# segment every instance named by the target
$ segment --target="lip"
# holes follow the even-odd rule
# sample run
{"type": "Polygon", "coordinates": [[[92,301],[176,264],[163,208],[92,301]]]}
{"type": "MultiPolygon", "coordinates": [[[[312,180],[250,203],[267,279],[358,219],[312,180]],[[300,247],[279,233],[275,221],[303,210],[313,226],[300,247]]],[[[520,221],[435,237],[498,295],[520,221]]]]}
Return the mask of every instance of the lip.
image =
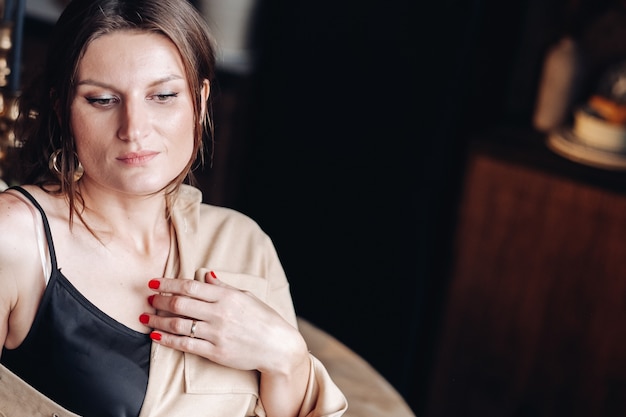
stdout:
{"type": "Polygon", "coordinates": [[[145,151],[131,152],[116,157],[117,160],[125,164],[130,165],[142,165],[150,161],[156,157],[159,153],[155,151],[143,150],[145,151]]]}

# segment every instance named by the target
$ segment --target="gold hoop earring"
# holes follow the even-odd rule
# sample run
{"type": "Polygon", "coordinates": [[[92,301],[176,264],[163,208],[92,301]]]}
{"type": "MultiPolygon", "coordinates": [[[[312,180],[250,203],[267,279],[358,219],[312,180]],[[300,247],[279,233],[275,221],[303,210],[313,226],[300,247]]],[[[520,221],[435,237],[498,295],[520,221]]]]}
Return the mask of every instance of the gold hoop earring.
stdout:
{"type": "MultiPolygon", "coordinates": [[[[63,154],[63,149],[58,149],[52,153],[49,158],[49,167],[50,171],[54,172],[59,179],[61,179],[63,175],[62,169],[59,166],[59,155],[63,154]]],[[[76,152],[74,154],[78,163],[74,171],[73,180],[75,183],[82,177],[84,173],[84,169],[78,158],[76,152]]],[[[63,157],[60,158],[62,161],[63,157]]]]}
{"type": "Polygon", "coordinates": [[[77,166],[74,172],[73,179],[74,183],[75,182],[79,181],[82,177],[84,173],[84,168],[78,158],[75,159],[78,161],[77,166]]]}
{"type": "Polygon", "coordinates": [[[61,149],[58,149],[51,154],[49,158],[49,167],[50,171],[54,172],[58,177],[62,174],[60,169],[57,165],[57,159],[59,155],[62,151],[61,149]]]}

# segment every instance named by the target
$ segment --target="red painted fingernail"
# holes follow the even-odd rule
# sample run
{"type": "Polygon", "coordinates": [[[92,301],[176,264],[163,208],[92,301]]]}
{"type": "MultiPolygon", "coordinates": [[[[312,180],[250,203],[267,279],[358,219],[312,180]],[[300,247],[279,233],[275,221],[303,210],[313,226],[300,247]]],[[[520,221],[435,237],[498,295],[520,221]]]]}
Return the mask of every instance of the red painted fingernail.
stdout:
{"type": "Polygon", "coordinates": [[[154,289],[158,289],[160,286],[160,282],[158,280],[154,279],[149,281],[149,288],[154,289]]]}
{"type": "Polygon", "coordinates": [[[150,295],[148,298],[148,302],[152,307],[153,303],[153,302],[155,295],[150,295]]]}
{"type": "Polygon", "coordinates": [[[154,331],[150,333],[150,337],[152,340],[159,341],[161,340],[162,336],[160,333],[154,331]]]}
{"type": "Polygon", "coordinates": [[[143,324],[148,324],[149,320],[149,316],[146,314],[141,314],[139,318],[139,321],[143,324]]]}
{"type": "Polygon", "coordinates": [[[215,271],[210,271],[210,274],[212,278],[217,279],[217,277],[215,273],[213,272],[215,271]]]}

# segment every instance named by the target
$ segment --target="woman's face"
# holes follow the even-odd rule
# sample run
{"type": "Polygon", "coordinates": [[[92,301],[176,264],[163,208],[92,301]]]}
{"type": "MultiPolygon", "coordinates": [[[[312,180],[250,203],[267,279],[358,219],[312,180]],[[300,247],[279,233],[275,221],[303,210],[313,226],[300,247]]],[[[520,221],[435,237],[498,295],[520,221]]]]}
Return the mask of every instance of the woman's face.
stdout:
{"type": "Polygon", "coordinates": [[[75,139],[78,157],[86,172],[81,180],[83,186],[95,186],[126,194],[146,195],[161,190],[182,172],[192,157],[194,137],[194,112],[192,100],[180,55],[172,42],[162,35],[140,32],[122,31],[108,34],[96,39],[88,46],[79,66],[75,93],[71,107],[71,127],[75,139]]]}

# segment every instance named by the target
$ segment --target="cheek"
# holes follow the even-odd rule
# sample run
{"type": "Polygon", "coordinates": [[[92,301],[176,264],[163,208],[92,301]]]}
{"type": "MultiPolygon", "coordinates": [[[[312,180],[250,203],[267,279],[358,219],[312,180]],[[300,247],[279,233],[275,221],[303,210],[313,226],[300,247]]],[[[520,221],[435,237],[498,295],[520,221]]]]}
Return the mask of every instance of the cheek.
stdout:
{"type": "MultiPolygon", "coordinates": [[[[92,154],[98,154],[98,147],[101,142],[100,137],[103,131],[89,123],[83,123],[80,119],[75,119],[71,125],[71,129],[75,145],[76,151],[81,161],[88,157],[89,159],[92,154]]],[[[97,156],[93,158],[97,158],[97,156]]]]}
{"type": "Polygon", "coordinates": [[[182,141],[176,145],[178,150],[179,157],[182,165],[184,166],[195,158],[194,147],[193,132],[192,130],[190,135],[189,135],[182,141]]]}
{"type": "Polygon", "coordinates": [[[174,145],[180,153],[185,155],[188,160],[193,157],[195,130],[193,113],[193,109],[191,108],[181,113],[180,112],[179,117],[174,117],[169,123],[171,131],[174,134],[170,137],[174,138],[174,145]],[[180,128],[184,126],[187,128],[180,128]]]}
{"type": "Polygon", "coordinates": [[[70,130],[73,137],[75,146],[75,150],[78,154],[81,160],[82,160],[86,157],[84,150],[88,150],[92,147],[89,143],[89,139],[91,136],[90,132],[93,128],[75,111],[71,112],[70,130]]]}
{"type": "Polygon", "coordinates": [[[86,111],[79,106],[73,105],[70,109],[70,131],[77,143],[80,141],[83,142],[87,139],[102,130],[97,127],[97,119],[93,115],[89,115],[86,111]]]}

